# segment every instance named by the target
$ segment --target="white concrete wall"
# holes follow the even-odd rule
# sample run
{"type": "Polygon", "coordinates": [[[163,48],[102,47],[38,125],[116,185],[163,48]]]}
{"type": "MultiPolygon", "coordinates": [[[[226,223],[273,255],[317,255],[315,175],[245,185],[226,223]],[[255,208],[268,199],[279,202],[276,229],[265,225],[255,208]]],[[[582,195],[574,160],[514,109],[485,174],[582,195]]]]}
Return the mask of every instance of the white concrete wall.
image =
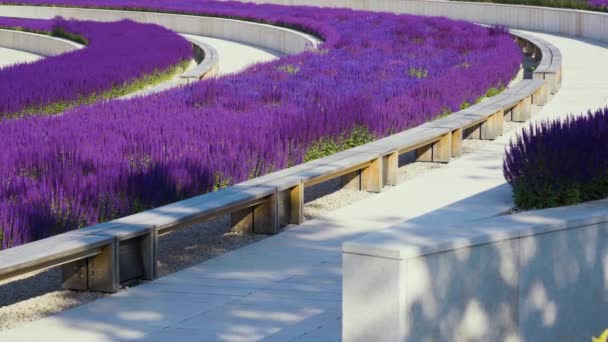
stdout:
{"type": "Polygon", "coordinates": [[[572,207],[558,208],[498,217],[454,226],[416,226],[407,222],[344,244],[343,249],[343,341],[584,341],[608,328],[608,199],[572,207]]]}
{"type": "Polygon", "coordinates": [[[3,16],[25,18],[33,18],[48,19],[59,16],[84,20],[107,21],[115,21],[123,19],[130,19],[138,22],[158,24],[177,32],[187,34],[208,36],[245,43],[287,54],[299,53],[318,44],[319,40],[313,36],[290,29],[269,25],[238,20],[187,15],[145,12],[73,8],[0,5],[0,12],[3,16]]]}
{"type": "Polygon", "coordinates": [[[329,7],[345,7],[365,10],[415,14],[433,16],[444,16],[455,19],[461,19],[486,24],[493,24],[500,23],[514,28],[577,36],[604,41],[608,41],[608,14],[585,11],[527,6],[466,2],[457,2],[437,0],[291,0],[246,0],[258,3],[271,3],[289,5],[305,5],[329,7]]]}
{"type": "Polygon", "coordinates": [[[19,31],[0,29],[0,46],[3,47],[23,51],[42,56],[53,56],[72,51],[83,47],[82,45],[68,40],[63,39],[40,34],[19,31]]]}

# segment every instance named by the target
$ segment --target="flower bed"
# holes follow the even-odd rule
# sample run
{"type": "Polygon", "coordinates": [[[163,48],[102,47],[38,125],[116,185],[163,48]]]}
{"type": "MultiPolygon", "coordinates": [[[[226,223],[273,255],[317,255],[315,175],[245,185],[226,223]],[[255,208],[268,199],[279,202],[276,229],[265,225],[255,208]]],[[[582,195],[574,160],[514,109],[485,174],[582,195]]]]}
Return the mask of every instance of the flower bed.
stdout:
{"type": "Polygon", "coordinates": [[[565,120],[547,121],[531,126],[510,143],[504,162],[504,176],[513,188],[516,205],[523,209],[537,209],[576,204],[582,202],[600,199],[608,197],[608,107],[584,116],[570,117],[565,120]]]}
{"type": "Polygon", "coordinates": [[[326,42],[320,49],[254,66],[239,74],[199,82],[188,87],[130,101],[112,101],[76,108],[59,117],[34,117],[0,123],[0,135],[7,138],[0,155],[0,224],[4,238],[1,244],[4,248],[196,195],[302,162],[312,148],[319,150],[319,141],[337,141],[336,145],[347,146],[369,136],[376,138],[407,129],[459,109],[465,103],[472,103],[491,89],[505,85],[516,75],[521,61],[521,51],[503,29],[488,29],[468,23],[445,19],[343,10],[209,2],[107,1],[99,3],[163,9],[172,12],[186,12],[243,18],[295,27],[321,36],[326,42]]]}
{"type": "Polygon", "coordinates": [[[59,113],[72,106],[120,96],[171,76],[192,58],[192,48],[190,43],[175,33],[157,25],[143,24],[127,21],[108,23],[100,23],[87,21],[45,20],[30,20],[6,18],[0,18],[0,27],[18,27],[23,30],[53,32],[54,35],[87,41],[88,45],[83,49],[48,58],[32,63],[15,65],[0,69],[0,92],[3,96],[0,102],[0,119],[41,113],[50,114],[59,113]]]}
{"type": "Polygon", "coordinates": [[[0,28],[4,28],[22,31],[34,32],[39,33],[47,34],[52,32],[55,21],[51,20],[31,19],[22,18],[0,17],[0,28]]]}

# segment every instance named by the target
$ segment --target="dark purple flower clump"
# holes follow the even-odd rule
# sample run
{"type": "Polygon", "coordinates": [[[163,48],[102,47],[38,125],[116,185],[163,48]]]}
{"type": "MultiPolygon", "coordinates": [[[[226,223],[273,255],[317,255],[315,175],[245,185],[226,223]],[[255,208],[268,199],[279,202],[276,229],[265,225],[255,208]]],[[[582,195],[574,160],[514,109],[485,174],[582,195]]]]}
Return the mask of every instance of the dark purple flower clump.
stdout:
{"type": "Polygon", "coordinates": [[[608,10],[608,0],[588,0],[588,4],[590,7],[599,9],[608,10]]]}
{"type": "Polygon", "coordinates": [[[31,63],[14,65],[0,69],[0,119],[29,114],[35,114],[39,111],[57,112],[67,107],[70,103],[97,96],[128,84],[144,76],[174,67],[183,61],[192,58],[192,45],[179,35],[158,25],[137,23],[125,20],[120,22],[106,23],[57,19],[51,20],[37,20],[0,18],[0,27],[18,27],[35,31],[51,31],[62,34],[83,37],[88,41],[88,45],[82,49],[47,58],[31,63]]]}
{"type": "Polygon", "coordinates": [[[55,21],[51,20],[35,19],[17,18],[5,17],[0,17],[0,28],[4,28],[22,30],[33,32],[48,33],[52,31],[55,21]]]}
{"type": "Polygon", "coordinates": [[[461,21],[349,10],[202,1],[109,1],[65,1],[60,3],[155,8],[165,11],[236,17],[294,27],[317,35],[326,41],[319,49],[254,66],[239,74],[199,82],[187,87],[151,96],[124,101],[108,101],[73,109],[57,117],[30,117],[0,123],[0,136],[6,137],[0,153],[0,228],[4,237],[1,245],[5,248],[196,195],[302,162],[309,148],[322,139],[337,139],[362,128],[377,138],[419,125],[449,111],[458,110],[464,102],[472,103],[490,89],[506,85],[519,70],[523,53],[503,29],[489,29],[461,21]]]}
{"type": "Polygon", "coordinates": [[[531,126],[510,143],[504,161],[504,175],[513,188],[516,205],[524,209],[543,208],[567,205],[608,197],[608,107],[584,116],[571,116],[564,120],[545,121],[531,126]]]}

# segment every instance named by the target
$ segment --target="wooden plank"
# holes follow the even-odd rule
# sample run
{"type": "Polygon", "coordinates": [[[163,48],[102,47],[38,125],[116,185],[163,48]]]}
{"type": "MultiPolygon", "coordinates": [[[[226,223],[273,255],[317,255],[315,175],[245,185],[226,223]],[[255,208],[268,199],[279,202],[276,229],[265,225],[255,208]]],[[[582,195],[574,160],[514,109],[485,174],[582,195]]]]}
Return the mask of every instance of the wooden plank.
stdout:
{"type": "Polygon", "coordinates": [[[87,236],[65,233],[56,236],[0,251],[0,280],[8,279],[18,275],[49,268],[59,266],[96,255],[100,253],[103,246],[112,243],[112,238],[101,236],[87,236]]]}
{"type": "Polygon", "coordinates": [[[304,223],[304,186],[301,182],[300,184],[289,190],[290,204],[290,221],[289,223],[298,225],[304,223]]]}
{"type": "Polygon", "coordinates": [[[461,129],[457,129],[452,132],[452,137],[451,141],[452,145],[452,157],[457,158],[461,156],[462,154],[462,150],[463,130],[461,129]]]}
{"type": "Polygon", "coordinates": [[[394,151],[388,155],[384,159],[384,164],[383,168],[384,174],[385,185],[394,186],[398,185],[399,179],[399,153],[396,151],[394,151]]]}
{"type": "Polygon", "coordinates": [[[384,164],[383,161],[383,156],[382,156],[372,161],[370,165],[361,171],[361,186],[365,191],[378,193],[382,191],[383,185],[384,184],[383,177],[384,174],[383,169],[384,164]]]}

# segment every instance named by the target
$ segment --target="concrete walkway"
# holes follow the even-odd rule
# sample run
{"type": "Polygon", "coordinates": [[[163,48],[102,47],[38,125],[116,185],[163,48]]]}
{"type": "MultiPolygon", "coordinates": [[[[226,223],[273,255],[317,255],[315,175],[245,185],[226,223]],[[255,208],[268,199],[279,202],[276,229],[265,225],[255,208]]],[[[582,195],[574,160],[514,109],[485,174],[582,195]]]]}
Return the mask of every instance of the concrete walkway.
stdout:
{"type": "MultiPolygon", "coordinates": [[[[268,50],[260,47],[243,43],[227,40],[204,36],[180,34],[191,41],[194,40],[211,46],[216,49],[219,55],[219,70],[217,75],[220,76],[239,72],[251,65],[266,62],[279,58],[284,55],[277,51],[268,50]]],[[[168,90],[179,86],[185,84],[183,80],[177,75],[172,79],[127,95],[120,98],[126,99],[138,96],[144,96],[168,90]]]]}
{"type": "Polygon", "coordinates": [[[18,50],[6,48],[0,46],[0,69],[14,64],[21,63],[32,62],[42,58],[41,56],[26,52],[18,50]]]}
{"type": "MultiPolygon", "coordinates": [[[[275,236],[161,279],[0,334],[0,341],[34,341],[43,336],[49,340],[74,341],[107,341],[130,340],[161,341],[339,341],[341,334],[341,244],[345,241],[408,219],[434,224],[470,220],[494,215],[512,207],[511,193],[502,176],[502,155],[509,136],[505,136],[479,150],[454,161],[444,168],[430,172],[385,192],[336,211],[275,236]]],[[[608,49],[576,40],[538,34],[559,47],[564,55],[564,76],[562,90],[536,119],[603,106],[608,103],[608,68],[604,65],[608,57],[608,49]]]]}

